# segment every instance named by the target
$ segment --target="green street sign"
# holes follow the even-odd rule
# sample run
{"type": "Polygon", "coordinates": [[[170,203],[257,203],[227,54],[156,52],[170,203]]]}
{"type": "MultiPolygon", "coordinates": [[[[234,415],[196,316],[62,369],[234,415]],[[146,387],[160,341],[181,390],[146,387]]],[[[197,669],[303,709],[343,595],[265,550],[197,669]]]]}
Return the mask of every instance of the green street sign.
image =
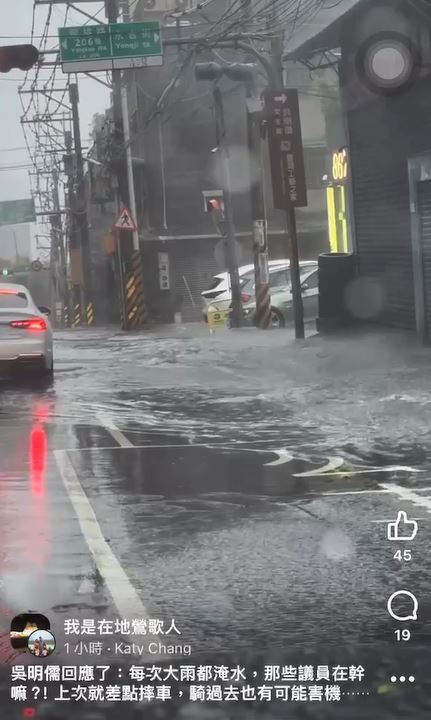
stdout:
{"type": "Polygon", "coordinates": [[[97,70],[108,70],[159,65],[163,64],[163,54],[159,21],[137,23],[123,23],[60,28],[59,33],[60,58],[64,72],[87,72],[97,70]]]}
{"type": "Polygon", "coordinates": [[[23,199],[21,200],[0,202],[0,226],[20,224],[23,223],[32,223],[36,221],[34,199],[23,199]]]}
{"type": "Polygon", "coordinates": [[[160,30],[160,26],[158,22],[148,22],[144,23],[128,23],[111,25],[112,46],[114,57],[121,57],[125,58],[132,57],[149,56],[162,55],[162,50],[160,30]]]}
{"type": "Polygon", "coordinates": [[[68,27],[59,29],[60,53],[62,62],[73,62],[91,59],[97,59],[110,58],[112,53],[111,37],[109,29],[110,25],[94,25],[96,26],[68,27]]]}

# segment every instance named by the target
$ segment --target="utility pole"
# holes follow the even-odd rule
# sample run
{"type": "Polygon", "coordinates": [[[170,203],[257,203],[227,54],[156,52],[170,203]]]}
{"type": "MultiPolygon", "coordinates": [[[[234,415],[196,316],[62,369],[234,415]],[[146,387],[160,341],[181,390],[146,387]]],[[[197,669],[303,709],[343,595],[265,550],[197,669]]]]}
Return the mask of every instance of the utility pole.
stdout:
{"type": "Polygon", "coordinates": [[[92,263],[88,222],[87,203],[85,183],[83,154],[82,150],[80,126],[79,111],[79,102],[78,85],[75,83],[71,83],[69,89],[72,112],[74,143],[76,163],[76,182],[77,186],[76,195],[76,216],[81,248],[84,280],[84,292],[83,303],[84,315],[89,326],[94,323],[94,311],[92,281],[92,263]]]}
{"type": "MultiPolygon", "coordinates": [[[[133,231],[132,238],[130,231],[118,230],[118,254],[120,285],[120,294],[122,307],[123,329],[132,330],[141,328],[146,325],[148,318],[144,294],[144,285],[142,259],[140,249],[138,230],[133,231]]],[[[137,223],[137,217],[129,118],[127,87],[120,70],[113,70],[113,91],[114,137],[115,147],[119,198],[120,204],[129,208],[135,223],[137,223]]],[[[118,22],[118,0],[105,0],[105,12],[109,23],[114,24],[118,22]]],[[[125,23],[129,21],[128,12],[123,5],[123,19],[125,23]]]]}
{"type": "Polygon", "coordinates": [[[221,92],[218,86],[215,86],[213,92],[216,128],[216,138],[222,173],[223,199],[226,222],[228,264],[231,283],[232,302],[231,327],[238,328],[243,325],[243,315],[238,268],[238,262],[236,252],[236,245],[231,190],[229,152],[226,139],[223,104],[221,92]]]}
{"type": "Polygon", "coordinates": [[[72,136],[70,132],[65,132],[65,141],[66,153],[63,158],[64,164],[64,170],[67,177],[67,192],[66,205],[69,210],[69,240],[68,244],[69,248],[70,268],[72,291],[72,306],[66,316],[65,325],[80,326],[82,319],[82,298],[83,272],[81,248],[77,219],[77,207],[75,191],[75,187],[76,163],[72,148],[72,136]]]}
{"type": "MultiPolygon", "coordinates": [[[[253,252],[255,279],[255,300],[256,304],[255,321],[256,326],[262,329],[271,328],[271,301],[269,283],[267,225],[264,189],[264,176],[262,164],[262,135],[263,109],[261,99],[257,96],[255,76],[252,81],[246,85],[247,96],[246,100],[247,110],[247,133],[250,169],[250,195],[252,219],[252,230],[253,252]]],[[[241,0],[245,27],[250,22],[251,12],[251,0],[241,0]]],[[[268,83],[272,82],[269,76],[268,83]]]]}
{"type": "MultiPolygon", "coordinates": [[[[295,339],[303,339],[305,335],[304,330],[304,317],[300,273],[298,243],[296,221],[295,208],[291,207],[286,209],[286,216],[288,235],[288,248],[290,263],[290,268],[295,334],[295,339]]],[[[276,5],[276,0],[273,0],[271,17],[272,29],[274,34],[271,40],[271,53],[274,73],[277,86],[272,88],[274,90],[283,90],[284,86],[282,55],[283,51],[282,36],[278,31],[276,5]]]]}
{"type": "Polygon", "coordinates": [[[65,315],[65,309],[69,307],[69,302],[67,280],[67,267],[66,256],[62,223],[60,209],[59,186],[58,188],[59,178],[57,169],[54,169],[52,174],[53,190],[53,203],[54,211],[58,214],[53,216],[52,221],[52,227],[55,237],[53,238],[57,249],[57,256],[59,272],[58,274],[59,286],[58,290],[62,305],[63,313],[63,320],[65,315]]]}
{"type": "MultiPolygon", "coordinates": [[[[219,151],[222,174],[224,212],[227,243],[228,266],[231,280],[232,300],[232,327],[239,327],[243,326],[243,316],[236,249],[230,178],[229,152],[226,139],[223,104],[220,88],[216,85],[213,91],[215,113],[217,149],[219,151]]],[[[256,286],[259,287],[259,304],[262,305],[262,283],[268,285],[268,266],[266,236],[266,228],[262,178],[257,177],[251,188],[251,197],[253,208],[255,246],[259,248],[255,252],[255,264],[256,286]],[[257,230],[259,228],[259,243],[256,242],[257,230]]],[[[246,82],[249,88],[254,82],[255,65],[248,63],[234,63],[222,66],[215,62],[195,64],[195,77],[199,80],[218,80],[224,75],[235,81],[246,82]]],[[[248,105],[249,141],[249,148],[258,168],[261,164],[260,152],[261,142],[260,133],[261,113],[256,114],[255,100],[249,99],[248,105]]],[[[266,292],[266,322],[270,322],[270,302],[268,286],[266,292]]],[[[270,66],[270,76],[273,71],[270,66]]]]}
{"type": "MultiPolygon", "coordinates": [[[[134,181],[130,126],[129,119],[129,113],[127,91],[127,87],[123,84],[121,88],[121,96],[123,123],[123,129],[124,141],[126,149],[126,156],[128,183],[128,189],[130,210],[135,221],[137,217],[136,201],[134,181]]],[[[133,251],[138,253],[140,248],[139,243],[139,236],[136,228],[133,232],[133,251]]]]}
{"type": "Polygon", "coordinates": [[[50,293],[51,297],[50,304],[54,313],[53,317],[57,320],[57,314],[53,309],[57,307],[57,303],[59,299],[59,274],[58,229],[56,225],[57,218],[53,216],[50,218],[51,226],[50,259],[49,269],[50,267],[50,293]]]}
{"type": "Polygon", "coordinates": [[[250,192],[253,229],[253,250],[255,277],[256,325],[263,329],[271,328],[271,300],[269,284],[268,253],[267,228],[261,148],[262,134],[262,108],[260,99],[252,96],[252,92],[248,89],[247,106],[247,120],[248,142],[251,176],[250,192]]]}
{"type": "MultiPolygon", "coordinates": [[[[113,132],[113,142],[114,170],[117,180],[117,208],[118,214],[127,197],[123,157],[121,150],[124,146],[124,139],[121,94],[121,72],[113,69],[112,76],[112,98],[113,120],[114,127],[113,132]]],[[[127,272],[126,271],[126,263],[122,260],[125,253],[125,245],[128,240],[126,233],[119,230],[113,231],[117,248],[118,290],[122,328],[127,329],[126,297],[125,290],[127,272]]],[[[117,0],[105,0],[105,14],[109,24],[114,24],[118,22],[118,5],[117,0]]]]}

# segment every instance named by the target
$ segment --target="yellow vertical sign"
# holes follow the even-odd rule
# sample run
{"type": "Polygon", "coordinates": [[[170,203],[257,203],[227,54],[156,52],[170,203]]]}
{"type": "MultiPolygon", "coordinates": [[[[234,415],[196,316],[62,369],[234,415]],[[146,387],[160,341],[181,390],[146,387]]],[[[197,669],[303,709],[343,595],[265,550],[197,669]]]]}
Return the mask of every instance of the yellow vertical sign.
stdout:
{"type": "Polygon", "coordinates": [[[337,231],[336,213],[335,206],[335,188],[331,186],[327,188],[327,197],[328,219],[328,223],[330,246],[331,252],[338,252],[337,231]]]}
{"type": "Polygon", "coordinates": [[[345,186],[339,186],[340,204],[341,209],[340,216],[341,226],[343,245],[343,252],[346,253],[348,252],[348,234],[347,227],[346,204],[346,199],[345,186]]]}
{"type": "Polygon", "coordinates": [[[349,243],[347,219],[346,194],[346,184],[349,174],[348,158],[347,149],[344,148],[337,151],[332,154],[332,172],[331,183],[327,188],[327,201],[328,225],[330,246],[331,252],[349,252],[349,243]]]}

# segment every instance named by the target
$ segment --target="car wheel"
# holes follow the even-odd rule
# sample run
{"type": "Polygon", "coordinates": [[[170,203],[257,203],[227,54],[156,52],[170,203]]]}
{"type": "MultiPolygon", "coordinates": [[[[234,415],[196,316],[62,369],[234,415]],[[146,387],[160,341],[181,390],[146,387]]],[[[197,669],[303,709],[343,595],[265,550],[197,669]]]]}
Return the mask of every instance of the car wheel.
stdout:
{"type": "Polygon", "coordinates": [[[53,378],[54,374],[54,359],[52,359],[51,364],[50,366],[45,366],[43,373],[44,377],[49,379],[53,378]]]}
{"type": "Polygon", "coordinates": [[[274,328],[284,328],[285,326],[285,320],[281,312],[276,308],[272,307],[271,310],[271,327],[274,328]]]}

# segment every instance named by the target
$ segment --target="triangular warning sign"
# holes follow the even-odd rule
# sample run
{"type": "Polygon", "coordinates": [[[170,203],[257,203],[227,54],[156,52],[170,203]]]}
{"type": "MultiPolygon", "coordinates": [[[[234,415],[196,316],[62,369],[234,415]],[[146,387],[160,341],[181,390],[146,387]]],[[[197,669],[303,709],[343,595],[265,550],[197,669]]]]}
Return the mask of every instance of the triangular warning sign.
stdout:
{"type": "Polygon", "coordinates": [[[133,218],[129,209],[124,207],[121,211],[115,223],[114,227],[119,229],[133,231],[137,230],[136,224],[133,218]]]}

